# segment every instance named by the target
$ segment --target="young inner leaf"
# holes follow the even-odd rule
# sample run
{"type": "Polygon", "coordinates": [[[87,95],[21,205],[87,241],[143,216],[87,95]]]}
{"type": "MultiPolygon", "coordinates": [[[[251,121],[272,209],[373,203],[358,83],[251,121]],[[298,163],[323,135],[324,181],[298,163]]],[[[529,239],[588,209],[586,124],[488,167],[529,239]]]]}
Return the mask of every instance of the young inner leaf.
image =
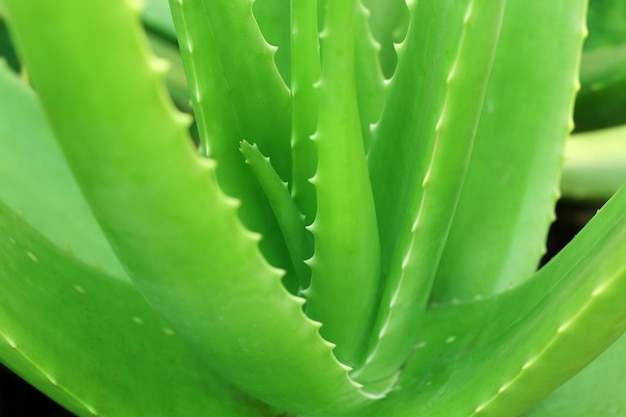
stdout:
{"type": "Polygon", "coordinates": [[[352,366],[360,361],[373,316],[373,310],[378,291],[380,253],[374,206],[366,163],[356,96],[353,37],[355,0],[342,2],[328,2],[325,18],[325,28],[322,34],[322,75],[318,85],[320,97],[318,130],[315,137],[318,153],[318,167],[314,180],[318,204],[316,220],[311,227],[315,240],[315,253],[310,263],[312,270],[312,285],[306,292],[308,299],[307,314],[323,323],[321,334],[337,346],[334,352],[342,362],[352,366]]]}

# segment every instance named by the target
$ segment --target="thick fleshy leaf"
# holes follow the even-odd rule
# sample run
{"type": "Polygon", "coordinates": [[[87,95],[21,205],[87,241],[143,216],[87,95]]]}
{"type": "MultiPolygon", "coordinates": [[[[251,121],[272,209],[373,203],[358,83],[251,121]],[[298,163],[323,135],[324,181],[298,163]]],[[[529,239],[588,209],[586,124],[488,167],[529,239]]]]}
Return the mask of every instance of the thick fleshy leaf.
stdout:
{"type": "Polygon", "coordinates": [[[283,79],[288,86],[291,82],[291,56],[290,39],[291,35],[289,22],[291,15],[290,0],[255,0],[253,6],[253,11],[255,19],[258,23],[264,37],[269,44],[277,48],[275,55],[275,63],[283,79]]]}
{"type": "Polygon", "coordinates": [[[409,24],[409,15],[407,7],[407,2],[404,0],[363,0],[364,5],[371,11],[370,23],[374,39],[381,45],[380,56],[381,67],[386,78],[391,78],[395,70],[397,62],[397,57],[395,49],[395,45],[401,43],[405,38],[409,24]]]}
{"type": "Polygon", "coordinates": [[[85,196],[118,256],[138,288],[156,310],[165,317],[172,329],[200,352],[221,375],[243,390],[275,406],[307,414],[320,414],[333,409],[348,409],[368,403],[368,399],[348,377],[346,368],[333,357],[330,345],[318,335],[319,324],[307,319],[302,310],[303,300],[288,293],[279,281],[283,272],[269,266],[258,249],[258,237],[243,227],[236,213],[237,203],[223,194],[217,184],[214,161],[201,159],[185,134],[187,118],[175,111],[165,97],[162,81],[162,65],[149,54],[139,23],[138,11],[123,0],[97,0],[88,4],[75,0],[52,4],[46,2],[28,3],[11,0],[4,2],[19,48],[60,144],[85,196]]]}
{"type": "Polygon", "coordinates": [[[626,4],[621,0],[589,0],[588,24],[590,32],[590,36],[585,46],[585,50],[593,50],[598,48],[620,44],[624,43],[626,34],[626,4]]]}
{"type": "Polygon", "coordinates": [[[318,93],[314,86],[320,80],[321,70],[318,30],[317,11],[318,4],[316,0],[291,0],[291,58],[292,130],[291,135],[292,157],[292,173],[291,190],[294,201],[304,216],[306,225],[310,225],[314,220],[316,213],[316,192],[311,180],[315,173],[317,166],[317,150],[311,139],[317,129],[319,100],[318,93]]]}
{"type": "Polygon", "coordinates": [[[626,292],[626,188],[622,188],[566,248],[522,286],[489,299],[461,304],[453,304],[433,309],[428,313],[422,339],[415,347],[415,355],[406,368],[395,392],[357,416],[372,416],[408,417],[417,415],[427,417],[495,417],[519,415],[550,393],[590,363],[626,331],[626,309],[623,302],[626,292]]]}
{"type": "Polygon", "coordinates": [[[45,2],[34,4],[10,0],[6,5],[22,55],[71,168],[109,240],[141,292],[168,321],[172,329],[195,347],[223,376],[242,389],[275,406],[303,413],[316,414],[331,409],[347,409],[367,403],[368,399],[348,377],[346,367],[337,362],[331,352],[332,347],[318,335],[319,324],[307,319],[302,310],[303,300],[289,294],[281,284],[281,272],[268,265],[258,249],[258,236],[243,228],[236,212],[237,203],[220,192],[215,176],[215,163],[198,156],[185,134],[186,118],[175,112],[164,97],[158,63],[149,53],[139,26],[138,12],[122,0],[84,3],[74,0],[52,5],[45,2]],[[113,32],[120,33],[115,42],[100,34],[113,32]],[[56,36],[48,35],[52,27],[56,36]],[[292,379],[299,384],[284,383],[292,379]]]}
{"type": "Polygon", "coordinates": [[[355,8],[358,0],[342,2],[329,2],[326,11],[324,29],[321,35],[322,63],[321,77],[317,86],[319,90],[319,123],[314,139],[318,157],[317,171],[313,180],[317,196],[317,211],[315,220],[310,227],[315,239],[315,253],[309,264],[312,270],[311,285],[306,291],[307,300],[306,311],[309,316],[323,323],[321,335],[337,345],[334,353],[344,363],[354,367],[362,358],[366,339],[369,333],[378,294],[380,258],[378,235],[373,198],[367,169],[356,95],[354,43],[355,8]]]}
{"type": "Polygon", "coordinates": [[[0,14],[0,59],[3,59],[7,61],[10,67],[17,71],[21,67],[15,51],[6,26],[6,23],[0,14]]]}
{"type": "Polygon", "coordinates": [[[290,95],[274,64],[273,57],[275,50],[262,37],[252,13],[252,2],[248,0],[221,1],[191,0],[170,0],[179,39],[179,45],[187,76],[203,154],[219,161],[216,172],[220,186],[228,196],[239,199],[242,204],[238,211],[243,222],[247,228],[261,234],[261,248],[272,265],[291,270],[288,253],[270,206],[239,150],[240,140],[257,144],[264,155],[269,156],[275,169],[283,180],[288,180],[291,174],[290,126],[291,120],[290,95]]]}
{"type": "Polygon", "coordinates": [[[169,41],[176,42],[176,32],[169,5],[168,0],[148,0],[142,14],[142,19],[144,23],[150,30],[158,33],[169,41]]]}
{"type": "Polygon", "coordinates": [[[373,38],[370,28],[370,11],[362,5],[362,1],[358,1],[356,6],[355,27],[355,76],[360,120],[362,127],[362,132],[366,153],[371,141],[372,131],[371,126],[379,121],[384,107],[385,99],[384,77],[379,59],[380,46],[373,38]]]}
{"type": "Polygon", "coordinates": [[[444,302],[456,299],[466,300],[495,293],[524,281],[535,270],[544,251],[545,236],[553,217],[553,208],[558,195],[558,181],[565,139],[572,128],[571,113],[575,91],[578,85],[576,68],[585,31],[584,22],[586,0],[557,0],[548,2],[541,0],[509,0],[506,7],[501,37],[487,91],[467,176],[443,255],[431,298],[435,302],[444,302]]]}
{"type": "Polygon", "coordinates": [[[5,65],[0,66],[0,201],[22,215],[28,223],[57,245],[70,251],[83,262],[100,268],[111,275],[128,281],[128,276],[112,250],[69,170],[35,94],[5,65]]]}
{"type": "Polygon", "coordinates": [[[592,201],[606,201],[621,187],[626,183],[626,126],[612,128],[576,134],[567,141],[565,151],[565,163],[563,169],[560,188],[564,198],[592,201]]]}
{"type": "Polygon", "coordinates": [[[312,237],[305,227],[304,220],[290,196],[287,184],[283,182],[273,169],[268,158],[261,154],[256,145],[251,145],[244,141],[241,145],[241,152],[246,157],[246,162],[250,165],[266,195],[274,212],[287,246],[298,277],[299,287],[291,292],[296,292],[307,287],[310,281],[310,271],[303,261],[309,258],[313,244],[312,237]]]}
{"type": "Polygon", "coordinates": [[[376,131],[369,158],[376,205],[381,234],[385,287],[367,360],[356,376],[360,382],[371,382],[393,377],[407,358],[418,334],[432,284],[464,181],[499,34],[504,2],[469,2],[447,3],[446,7],[436,1],[415,2],[410,10],[413,17],[405,48],[400,55],[398,72],[392,81],[389,99],[394,101],[386,109],[380,124],[376,131]],[[438,46],[451,49],[455,53],[441,52],[431,71],[421,72],[429,50],[438,46]],[[450,19],[447,25],[436,28],[425,23],[434,18],[450,19]],[[447,38],[451,32],[459,36],[447,38]]]}
{"type": "Polygon", "coordinates": [[[626,414],[626,380],[623,376],[626,372],[626,336],[623,336],[593,362],[556,391],[535,406],[522,416],[527,417],[586,417],[591,416],[620,417],[626,414]]]}
{"type": "Polygon", "coordinates": [[[626,43],[616,46],[599,49],[583,53],[581,65],[581,90],[577,96],[574,117],[577,132],[581,132],[614,126],[626,123],[626,96],[624,92],[626,88],[626,43]]]}
{"type": "Polygon", "coordinates": [[[206,359],[193,350],[158,316],[130,283],[120,281],[78,261],[69,253],[56,247],[31,228],[19,216],[0,203],[0,338],[0,360],[24,378],[72,412],[84,417],[152,416],[161,415],[188,417],[206,414],[223,417],[267,417],[267,407],[246,397],[214,374],[206,364],[206,359]]]}

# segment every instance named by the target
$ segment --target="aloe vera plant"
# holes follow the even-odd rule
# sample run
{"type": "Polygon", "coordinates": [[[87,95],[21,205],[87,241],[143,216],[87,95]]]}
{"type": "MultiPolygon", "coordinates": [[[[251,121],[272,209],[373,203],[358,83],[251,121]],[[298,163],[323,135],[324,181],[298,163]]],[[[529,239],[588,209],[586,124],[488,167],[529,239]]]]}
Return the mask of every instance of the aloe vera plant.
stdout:
{"type": "Polygon", "coordinates": [[[187,132],[192,117],[175,109],[163,85],[168,63],[151,53],[140,23],[141,7],[131,0],[0,1],[1,11],[8,22],[30,85],[5,66],[0,69],[0,360],[72,412],[82,416],[412,416],[623,415],[626,411],[624,368],[626,317],[626,190],[619,191],[564,250],[537,272],[557,193],[565,139],[573,128],[571,119],[587,6],[584,0],[463,0],[361,1],[266,0],[170,0],[200,142],[196,147],[187,132]],[[588,386],[602,382],[602,395],[587,395],[588,386]],[[265,40],[274,33],[278,50],[265,40]]]}

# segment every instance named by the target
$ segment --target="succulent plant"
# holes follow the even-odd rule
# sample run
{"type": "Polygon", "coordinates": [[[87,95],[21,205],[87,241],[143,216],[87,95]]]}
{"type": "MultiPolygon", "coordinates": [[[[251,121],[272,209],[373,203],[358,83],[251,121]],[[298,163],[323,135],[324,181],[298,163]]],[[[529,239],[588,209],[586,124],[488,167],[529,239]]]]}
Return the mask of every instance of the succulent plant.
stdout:
{"type": "Polygon", "coordinates": [[[582,0],[470,0],[362,1],[268,0],[170,0],[200,144],[187,133],[193,117],[174,108],[163,81],[169,64],[151,52],[140,20],[141,5],[131,0],[0,1],[0,9],[7,21],[25,70],[21,78],[4,65],[0,76],[0,360],[66,408],[80,416],[390,416],[528,416],[623,415],[626,411],[624,392],[626,309],[626,190],[618,191],[576,238],[548,264],[537,270],[558,192],[565,142],[571,130],[587,4],[582,0]],[[593,396],[593,384],[600,384],[603,393],[593,396]]]}

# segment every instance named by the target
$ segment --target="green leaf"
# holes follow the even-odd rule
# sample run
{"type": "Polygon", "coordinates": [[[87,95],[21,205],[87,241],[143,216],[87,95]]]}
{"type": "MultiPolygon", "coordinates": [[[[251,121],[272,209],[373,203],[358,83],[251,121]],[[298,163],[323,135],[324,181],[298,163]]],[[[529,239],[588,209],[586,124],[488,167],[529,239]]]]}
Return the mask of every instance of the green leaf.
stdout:
{"type": "Polygon", "coordinates": [[[239,139],[258,144],[262,152],[270,157],[279,175],[285,180],[290,177],[290,146],[289,142],[291,115],[290,98],[289,93],[274,64],[273,57],[275,50],[263,38],[252,13],[252,2],[248,0],[237,0],[226,2],[199,0],[171,0],[170,3],[179,35],[181,51],[186,66],[195,109],[199,123],[206,131],[201,130],[201,138],[207,148],[206,153],[221,161],[218,147],[231,145],[238,152],[239,139]],[[228,125],[216,115],[225,116],[232,112],[233,127],[228,125]],[[228,141],[229,133],[240,137],[235,143],[219,143],[228,141]],[[228,137],[219,137],[220,132],[228,137]],[[211,127],[214,123],[222,126],[211,127]]]}
{"type": "Polygon", "coordinates": [[[379,121],[384,107],[385,97],[384,78],[378,56],[381,46],[373,39],[370,29],[370,11],[363,6],[362,2],[358,0],[356,9],[355,28],[355,75],[359,113],[364,144],[366,152],[371,142],[372,130],[371,126],[379,121]]]}
{"type": "Polygon", "coordinates": [[[564,197],[572,199],[598,201],[608,200],[618,189],[626,183],[626,125],[614,128],[588,132],[574,135],[567,141],[565,151],[565,160],[560,187],[564,197]]]}
{"type": "Polygon", "coordinates": [[[288,86],[291,82],[291,56],[290,39],[291,35],[290,28],[290,19],[291,15],[290,0],[254,0],[253,9],[254,16],[267,42],[277,48],[274,58],[277,67],[283,79],[288,86]]]}
{"type": "Polygon", "coordinates": [[[317,166],[317,150],[311,139],[317,129],[319,100],[318,93],[314,86],[320,80],[321,70],[318,34],[317,7],[317,0],[296,0],[292,2],[291,41],[291,58],[292,76],[291,83],[292,105],[292,130],[291,135],[292,157],[292,177],[291,190],[294,201],[305,217],[305,224],[310,225],[314,220],[316,213],[316,191],[310,180],[315,174],[317,166]]]}
{"type": "Polygon", "coordinates": [[[393,105],[388,107],[391,113],[385,113],[376,134],[369,158],[382,238],[386,283],[369,354],[364,367],[355,374],[356,380],[370,382],[393,377],[407,357],[418,334],[430,290],[462,187],[481,111],[483,99],[499,34],[504,2],[468,2],[446,8],[436,2],[416,2],[411,10],[416,19],[410,28],[405,51],[401,54],[398,72],[392,83],[390,95],[393,105]],[[442,52],[436,67],[420,77],[422,62],[435,41],[443,42],[444,48],[454,48],[451,57],[442,52]],[[427,20],[439,17],[450,19],[449,24],[438,28],[423,24],[419,16],[427,20]],[[461,30],[457,40],[446,36],[457,29],[461,30]]]}
{"type": "Polygon", "coordinates": [[[583,53],[581,65],[581,90],[577,96],[574,117],[577,132],[581,132],[596,129],[604,128],[626,123],[626,113],[624,109],[626,105],[626,96],[624,92],[626,88],[626,43],[618,46],[599,49],[583,53]]]}
{"type": "Polygon", "coordinates": [[[622,337],[597,358],[593,362],[560,388],[532,408],[529,412],[525,413],[523,417],[581,417],[594,416],[619,417],[626,414],[626,381],[623,376],[626,371],[626,335],[622,337]]]}
{"type": "Polygon", "coordinates": [[[167,0],[147,0],[145,8],[142,14],[142,19],[147,28],[159,34],[171,42],[176,42],[176,33],[174,24],[170,10],[169,4],[167,0]]]}
{"type": "Polygon", "coordinates": [[[373,36],[381,46],[380,57],[381,67],[386,78],[391,78],[396,68],[397,58],[395,46],[404,40],[409,26],[409,15],[407,7],[407,2],[404,0],[362,0],[365,7],[371,11],[370,23],[373,36]]]}
{"type": "Polygon", "coordinates": [[[82,417],[145,416],[167,415],[183,417],[208,414],[223,417],[266,417],[272,415],[264,405],[255,402],[232,388],[212,372],[202,357],[193,350],[158,316],[129,282],[122,282],[76,260],[70,254],[52,245],[4,205],[0,204],[0,347],[0,360],[49,396],[74,413],[82,417]]]}
{"type": "Polygon", "coordinates": [[[271,209],[261,189],[239,151],[239,144],[242,139],[257,144],[264,155],[269,156],[276,171],[283,180],[288,180],[291,174],[290,138],[291,108],[289,93],[273,63],[274,50],[265,42],[253,17],[250,0],[222,2],[199,0],[170,0],[178,37],[199,131],[202,153],[219,161],[217,176],[220,186],[227,195],[241,200],[242,204],[239,213],[246,227],[262,235],[261,248],[272,265],[291,270],[288,253],[271,209]]]}
{"type": "Polygon", "coordinates": [[[305,229],[304,219],[295,206],[290,196],[287,184],[283,182],[273,169],[268,158],[261,154],[257,146],[243,141],[241,145],[241,150],[247,162],[251,167],[268,198],[277,219],[286,243],[300,282],[299,288],[295,292],[308,287],[310,280],[310,271],[303,261],[311,257],[313,247],[312,235],[305,229]]]}
{"type": "Polygon", "coordinates": [[[147,33],[151,48],[157,56],[165,59],[171,64],[166,76],[165,82],[172,99],[178,108],[191,114],[192,108],[190,95],[182,61],[179,50],[177,45],[151,32],[147,33]]]}
{"type": "Polygon", "coordinates": [[[43,1],[32,3],[11,0],[4,2],[20,50],[70,166],[106,235],[140,291],[176,332],[223,376],[239,388],[272,405],[288,410],[312,415],[362,406],[370,401],[347,376],[347,369],[333,357],[330,344],[318,336],[319,325],[306,317],[302,310],[303,300],[288,293],[279,281],[283,272],[269,266],[258,249],[258,236],[243,228],[236,212],[237,203],[223,194],[217,184],[214,161],[200,159],[185,133],[186,117],[174,111],[162,89],[162,67],[149,53],[139,25],[138,11],[123,0],[97,0],[88,4],[75,0],[52,4],[43,1]],[[101,34],[117,33],[115,42],[101,34]]]}
{"type": "Polygon", "coordinates": [[[435,302],[470,299],[496,293],[525,280],[534,272],[544,251],[545,236],[553,217],[553,207],[558,195],[559,172],[565,140],[572,127],[571,110],[577,85],[577,66],[584,32],[585,1],[511,0],[507,2],[501,37],[484,103],[470,166],[443,255],[431,298],[435,302]]]}
{"type": "Polygon", "coordinates": [[[593,50],[598,48],[620,44],[624,42],[626,35],[626,4],[621,0],[589,0],[588,21],[590,36],[585,45],[585,50],[593,50]]]}
{"type": "Polygon", "coordinates": [[[323,65],[319,84],[319,124],[314,139],[318,157],[317,171],[313,180],[317,194],[317,215],[310,228],[315,240],[315,253],[309,264],[312,271],[311,286],[305,291],[308,301],[305,309],[310,317],[323,323],[321,334],[337,346],[333,353],[344,363],[354,367],[362,358],[364,345],[370,329],[379,282],[379,244],[374,205],[367,169],[356,95],[354,51],[354,27],[356,0],[351,1],[328,3],[325,18],[325,28],[321,35],[323,65]]]}
{"type": "Polygon", "coordinates": [[[357,416],[397,416],[452,417],[512,416],[521,414],[590,363],[626,331],[626,312],[623,302],[626,292],[626,188],[622,188],[563,251],[522,286],[486,300],[444,306],[430,310],[427,316],[422,338],[416,346],[413,358],[406,368],[395,392],[357,416]]]}
{"type": "Polygon", "coordinates": [[[0,59],[7,60],[8,64],[13,70],[18,71],[20,67],[20,64],[8,32],[4,19],[0,15],[0,59]]]}
{"type": "Polygon", "coordinates": [[[128,276],[112,250],[69,170],[35,94],[5,65],[0,65],[0,139],[0,201],[22,215],[26,221],[58,246],[72,252],[74,256],[83,262],[102,269],[107,273],[120,279],[128,280],[128,276]]]}

